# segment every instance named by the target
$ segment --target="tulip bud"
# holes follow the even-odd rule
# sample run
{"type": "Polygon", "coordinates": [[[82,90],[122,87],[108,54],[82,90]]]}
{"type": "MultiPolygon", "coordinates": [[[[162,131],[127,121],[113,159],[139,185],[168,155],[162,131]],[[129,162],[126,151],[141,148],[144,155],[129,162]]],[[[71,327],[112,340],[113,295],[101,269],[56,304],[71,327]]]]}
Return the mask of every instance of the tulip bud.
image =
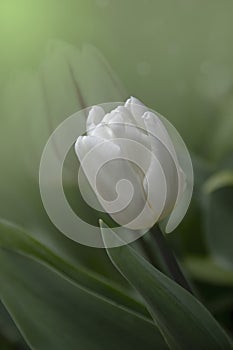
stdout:
{"type": "Polygon", "coordinates": [[[151,228],[155,223],[169,217],[165,231],[170,232],[180,222],[186,211],[191,197],[192,187],[192,169],[188,152],[176,131],[165,119],[149,109],[135,98],[131,97],[123,105],[119,105],[108,113],[100,106],[95,106],[90,110],[87,120],[87,136],[79,136],[74,147],[82,169],[103,210],[107,212],[118,225],[134,230],[143,230],[151,228]],[[179,149],[180,155],[176,150],[179,149]]]}

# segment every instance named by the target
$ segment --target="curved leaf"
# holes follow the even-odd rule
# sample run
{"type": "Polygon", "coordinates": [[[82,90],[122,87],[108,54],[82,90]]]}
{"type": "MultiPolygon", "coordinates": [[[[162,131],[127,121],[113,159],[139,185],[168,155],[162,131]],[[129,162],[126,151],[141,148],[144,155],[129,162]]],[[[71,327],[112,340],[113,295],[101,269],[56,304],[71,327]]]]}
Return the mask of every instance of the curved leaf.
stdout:
{"type": "Polygon", "coordinates": [[[184,265],[193,278],[197,279],[197,280],[206,282],[212,284],[216,285],[229,286],[233,287],[233,274],[232,270],[224,268],[218,264],[214,260],[209,257],[197,256],[188,256],[184,261],[184,265]]]}
{"type": "Polygon", "coordinates": [[[224,186],[210,193],[206,199],[206,204],[204,208],[205,212],[205,228],[206,238],[209,250],[212,256],[218,263],[224,267],[228,268],[233,269],[233,254],[232,250],[233,244],[233,218],[232,214],[233,206],[233,186],[224,186]]]}
{"type": "Polygon", "coordinates": [[[32,350],[62,350],[66,348],[70,350],[82,349],[91,350],[106,350],[110,348],[114,350],[145,349],[151,350],[155,348],[162,350],[167,347],[152,321],[135,313],[129,312],[123,308],[108,302],[95,294],[73,284],[46,267],[28,258],[0,249],[0,290],[1,298],[29,344],[32,350]]]}
{"type": "Polygon", "coordinates": [[[233,184],[233,171],[227,170],[223,170],[221,171],[216,173],[209,177],[203,186],[203,189],[206,194],[210,194],[210,193],[227,186],[232,186],[233,184]]]}
{"type": "MultiPolygon", "coordinates": [[[[171,349],[194,350],[198,349],[207,350],[227,350],[233,349],[232,343],[223,330],[203,305],[188,292],[157,270],[129,246],[126,245],[121,247],[107,250],[109,256],[115,266],[136,289],[143,297],[154,320],[158,326],[171,349]]],[[[109,239],[109,235],[113,234],[111,230],[102,230],[105,242],[109,239]]]]}
{"type": "Polygon", "coordinates": [[[32,258],[37,261],[48,266],[63,275],[67,279],[71,280],[75,284],[90,291],[108,299],[109,302],[116,303],[135,311],[147,317],[149,316],[144,306],[137,300],[126,293],[128,292],[116,284],[80,265],[72,264],[61,256],[60,256],[55,252],[43,245],[34,238],[24,231],[6,222],[0,220],[0,247],[8,250],[13,251],[25,256],[32,258]]]}

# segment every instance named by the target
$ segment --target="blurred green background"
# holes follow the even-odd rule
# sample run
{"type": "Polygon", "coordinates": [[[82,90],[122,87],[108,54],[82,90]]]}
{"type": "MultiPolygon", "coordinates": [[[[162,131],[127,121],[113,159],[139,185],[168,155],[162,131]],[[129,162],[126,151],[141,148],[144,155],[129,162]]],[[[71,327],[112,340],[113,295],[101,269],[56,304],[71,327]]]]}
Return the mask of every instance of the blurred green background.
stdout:
{"type": "Polygon", "coordinates": [[[84,44],[91,43],[101,50],[125,85],[130,94],[138,96],[147,104],[159,111],[175,124],[189,146],[211,158],[219,156],[225,149],[226,143],[231,141],[230,117],[227,108],[231,103],[233,71],[232,60],[233,51],[232,46],[233,37],[232,24],[232,2],[227,0],[219,1],[159,1],[116,1],[110,0],[84,1],[66,0],[68,1],[1,0],[0,18],[1,70],[1,84],[16,71],[35,68],[41,60],[46,46],[51,39],[59,39],[80,47],[84,44]],[[220,128],[217,141],[212,134],[220,128]],[[200,143],[208,134],[208,142],[200,143]],[[226,125],[221,124],[224,118],[226,125]]]}
{"type": "MultiPolygon", "coordinates": [[[[41,205],[36,185],[39,158],[49,132],[44,129],[45,112],[36,96],[33,79],[29,75],[40,70],[49,75],[49,67],[53,67],[53,62],[43,65],[54,50],[60,50],[68,44],[80,49],[90,43],[102,53],[124,86],[123,98],[132,95],[138,98],[151,108],[155,109],[173,123],[186,143],[192,155],[195,173],[195,190],[191,207],[184,221],[168,239],[185,266],[188,274],[193,277],[196,288],[205,304],[228,331],[232,333],[233,301],[232,294],[233,280],[233,225],[232,221],[233,201],[233,24],[233,2],[229,0],[144,0],[0,0],[0,32],[1,152],[1,217],[28,229],[33,229],[39,240],[53,247],[53,240],[40,232],[40,220],[52,231],[41,205]],[[27,180],[28,167],[33,175],[33,182],[27,180]],[[21,161],[24,151],[28,159],[21,161]],[[26,202],[31,195],[31,202],[26,202]]],[[[85,247],[79,247],[54,232],[58,246],[62,247],[62,254],[72,260],[80,260],[83,265],[124,284],[108,265],[106,257],[85,247]]],[[[26,347],[2,305],[0,311],[0,333],[1,349],[22,349],[26,347]]],[[[74,104],[67,108],[53,109],[51,114],[60,114],[52,126],[80,108],[74,104]]],[[[92,63],[87,60],[83,73],[83,81],[93,69],[92,63]]],[[[66,84],[63,72],[58,65],[53,73],[60,72],[62,77],[53,84],[66,84]]],[[[95,103],[108,102],[104,94],[95,103]]],[[[98,76],[100,85],[107,89],[104,79],[98,76]]]]}

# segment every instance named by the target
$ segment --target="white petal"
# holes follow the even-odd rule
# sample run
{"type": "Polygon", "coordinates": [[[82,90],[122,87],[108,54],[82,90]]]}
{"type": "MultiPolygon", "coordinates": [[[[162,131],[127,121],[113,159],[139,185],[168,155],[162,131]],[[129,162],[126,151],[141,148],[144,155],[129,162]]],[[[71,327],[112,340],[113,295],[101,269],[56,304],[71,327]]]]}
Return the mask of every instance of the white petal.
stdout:
{"type": "Polygon", "coordinates": [[[106,211],[115,218],[120,219],[120,224],[127,223],[133,219],[138,206],[138,200],[132,202],[133,187],[137,189],[140,185],[127,160],[122,159],[120,148],[115,143],[110,140],[98,142],[101,139],[90,136],[78,142],[76,146],[76,151],[81,161],[81,165],[87,177],[89,182],[97,196],[101,204],[106,211]],[[94,148],[93,145],[93,139],[98,139],[94,141],[94,148]],[[85,154],[84,158],[81,158],[83,154],[85,154]]]}
{"type": "Polygon", "coordinates": [[[82,161],[82,160],[85,156],[94,146],[100,142],[100,140],[95,137],[89,136],[79,136],[75,144],[75,151],[77,155],[80,162],[82,161]]]}
{"type": "Polygon", "coordinates": [[[139,126],[144,129],[145,127],[142,117],[145,112],[148,111],[148,108],[140,101],[136,98],[134,97],[130,97],[125,103],[125,107],[131,112],[138,126],[139,126]]]}
{"type": "Polygon", "coordinates": [[[135,224],[135,228],[148,229],[152,227],[160,218],[164,210],[166,200],[167,190],[166,182],[164,173],[162,168],[157,160],[153,158],[152,164],[145,176],[143,183],[146,199],[145,207],[138,217],[126,227],[133,229],[135,224]]]}
{"type": "Polygon", "coordinates": [[[135,124],[129,123],[125,123],[124,120],[125,107],[116,110],[111,120],[107,125],[110,127],[113,132],[115,138],[120,138],[124,139],[124,142],[117,143],[119,144],[122,153],[126,158],[128,155],[130,160],[132,154],[134,154],[135,143],[129,141],[134,141],[141,147],[137,147],[137,158],[141,159],[142,166],[144,171],[138,171],[138,167],[135,167],[133,163],[129,163],[136,173],[136,175],[140,177],[140,181],[142,182],[150,163],[150,153],[145,151],[145,147],[150,150],[149,140],[147,135],[142,132],[140,128],[138,128],[135,124]]]}
{"type": "Polygon", "coordinates": [[[96,128],[91,131],[90,135],[93,136],[100,138],[103,140],[109,140],[114,139],[114,135],[112,130],[109,126],[109,125],[105,123],[101,123],[97,125],[96,128]]]}
{"type": "Polygon", "coordinates": [[[133,140],[140,143],[149,148],[150,148],[149,141],[148,137],[145,131],[140,128],[135,122],[135,120],[129,110],[123,106],[118,106],[115,110],[111,112],[111,119],[109,119],[108,126],[112,129],[114,134],[116,138],[122,138],[126,139],[133,140]]]}
{"type": "Polygon", "coordinates": [[[107,124],[107,125],[110,129],[112,132],[112,137],[115,138],[124,138],[125,136],[125,123],[123,117],[119,111],[115,110],[111,113],[111,118],[107,124]]]}
{"type": "MultiPolygon", "coordinates": [[[[167,215],[171,212],[174,207],[178,195],[179,183],[178,172],[176,164],[173,156],[168,149],[161,140],[161,136],[158,132],[162,129],[156,129],[158,122],[153,113],[148,112],[143,116],[148,132],[148,136],[150,140],[151,149],[156,158],[157,158],[163,169],[166,181],[167,187],[167,195],[165,205],[160,219],[167,215]]],[[[154,173],[154,181],[158,182],[157,181],[157,170],[153,161],[152,162],[148,171],[147,177],[152,178],[154,173]]],[[[157,198],[154,196],[152,205],[155,205],[157,198]]],[[[162,133],[162,138],[164,135],[162,133]]],[[[166,139],[167,143],[169,141],[166,139]]]]}
{"type": "Polygon", "coordinates": [[[115,117],[116,113],[119,113],[122,117],[124,121],[124,122],[135,123],[135,121],[131,113],[128,109],[121,105],[117,107],[109,113],[107,113],[103,119],[103,122],[107,122],[105,123],[111,122],[114,117],[115,117]]]}
{"type": "Polygon", "coordinates": [[[177,157],[173,143],[163,123],[160,119],[156,114],[149,111],[142,116],[143,120],[147,119],[146,125],[147,131],[151,133],[153,137],[154,136],[157,137],[166,147],[171,154],[175,161],[178,162],[177,157]]]}
{"type": "Polygon", "coordinates": [[[94,128],[101,122],[104,117],[105,113],[102,107],[98,106],[93,106],[90,111],[88,115],[87,122],[86,121],[87,132],[89,132],[89,134],[92,130],[94,128]]]}
{"type": "Polygon", "coordinates": [[[123,159],[124,157],[119,146],[110,140],[104,141],[102,139],[92,136],[87,136],[78,138],[75,146],[75,150],[81,163],[84,172],[101,205],[112,217],[118,224],[126,226],[131,223],[129,227],[133,229],[148,228],[150,223],[154,218],[154,214],[147,203],[142,182],[140,178],[127,160],[123,159]]]}
{"type": "MultiPolygon", "coordinates": [[[[160,118],[153,113],[151,113],[151,118],[149,117],[150,121],[154,120],[155,124],[153,128],[152,123],[150,127],[152,131],[152,127],[153,129],[153,135],[154,135],[164,144],[171,154],[177,169],[178,179],[178,189],[176,203],[177,204],[182,196],[186,188],[186,176],[179,163],[175,148],[166,128],[160,118]]],[[[148,114],[146,112],[145,117],[147,118],[148,114]]]]}

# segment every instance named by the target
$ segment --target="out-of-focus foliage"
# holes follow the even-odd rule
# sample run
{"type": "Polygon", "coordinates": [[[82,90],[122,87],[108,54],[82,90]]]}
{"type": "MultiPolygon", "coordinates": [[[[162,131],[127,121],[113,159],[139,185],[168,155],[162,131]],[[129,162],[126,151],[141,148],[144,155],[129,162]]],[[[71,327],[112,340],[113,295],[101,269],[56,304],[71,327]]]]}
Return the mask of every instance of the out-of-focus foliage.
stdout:
{"type": "Polygon", "coordinates": [[[58,3],[53,0],[21,0],[17,2],[2,0],[0,4],[0,20],[1,26],[0,37],[1,49],[0,66],[2,79],[0,84],[17,70],[23,70],[36,67],[41,61],[46,44],[52,39],[63,40],[80,47],[84,44],[91,43],[98,47],[108,59],[127,88],[128,93],[139,97],[148,105],[165,115],[178,129],[189,146],[212,159],[222,156],[232,142],[232,111],[233,51],[231,43],[233,39],[232,22],[233,4],[229,1],[208,0],[208,1],[179,0],[175,2],[171,0],[140,1],[128,0],[63,0],[58,3]],[[208,144],[205,140],[208,135],[208,144]]]}
{"type": "MultiPolygon", "coordinates": [[[[152,349],[155,342],[159,350],[166,347],[142,300],[112,265],[105,251],[81,246],[69,240],[54,228],[45,214],[40,198],[38,183],[38,167],[43,146],[51,132],[62,120],[85,105],[122,100],[132,94],[165,116],[175,125],[191,151],[195,175],[194,194],[190,209],[181,225],[167,239],[182,262],[185,273],[189,276],[201,301],[232,337],[233,293],[233,201],[232,180],[233,158],[233,26],[232,21],[233,5],[232,1],[170,0],[143,1],[127,0],[60,0],[22,0],[16,1],[0,0],[0,131],[1,180],[0,185],[0,244],[1,274],[0,294],[4,304],[33,349],[76,348],[79,341],[80,348],[107,349],[110,341],[119,349],[140,348],[143,340],[145,349],[152,349]],[[65,334],[62,342],[57,342],[63,330],[65,334]],[[103,56],[115,70],[114,74],[103,56]],[[140,327],[144,333],[144,338],[140,337],[140,327]]],[[[0,349],[27,349],[3,306],[0,310],[0,349]]],[[[64,183],[77,210],[83,210],[74,189],[75,172],[65,175],[64,183]]],[[[133,245],[138,249],[138,242],[133,245]]]]}

